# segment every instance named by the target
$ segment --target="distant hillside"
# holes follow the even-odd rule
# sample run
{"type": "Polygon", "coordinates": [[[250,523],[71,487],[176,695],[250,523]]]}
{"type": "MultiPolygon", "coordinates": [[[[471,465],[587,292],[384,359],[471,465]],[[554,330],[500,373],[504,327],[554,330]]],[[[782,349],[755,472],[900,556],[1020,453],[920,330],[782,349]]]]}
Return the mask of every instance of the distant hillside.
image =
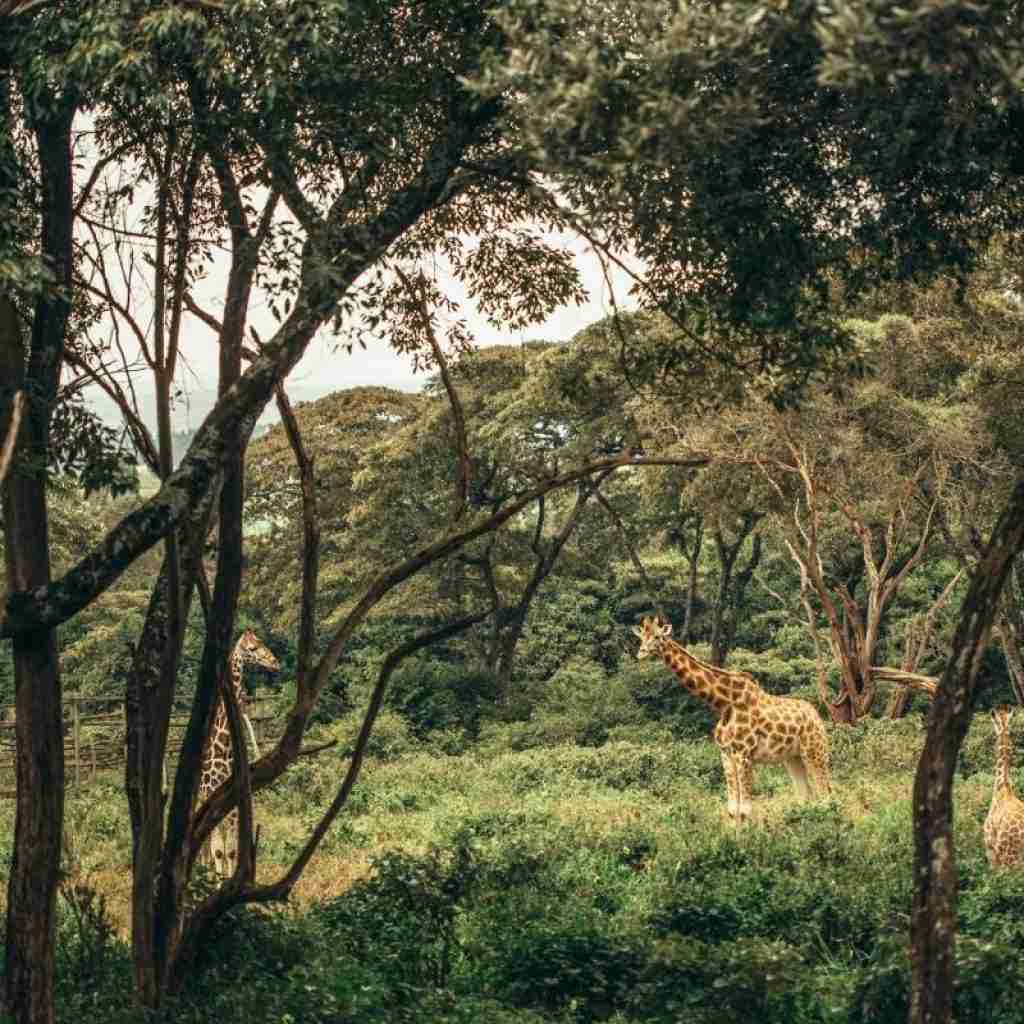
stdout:
{"type": "MultiPolygon", "coordinates": [[[[172,442],[173,464],[177,466],[189,447],[197,432],[198,428],[176,431],[172,435],[172,442]]],[[[252,434],[253,439],[260,437],[268,431],[274,424],[263,423],[256,426],[252,434]]]]}

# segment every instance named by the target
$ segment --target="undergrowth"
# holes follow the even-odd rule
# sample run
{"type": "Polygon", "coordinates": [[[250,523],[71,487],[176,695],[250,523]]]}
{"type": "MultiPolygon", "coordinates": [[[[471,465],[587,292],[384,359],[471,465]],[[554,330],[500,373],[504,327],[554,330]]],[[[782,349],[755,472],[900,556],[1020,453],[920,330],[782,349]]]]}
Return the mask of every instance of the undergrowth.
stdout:
{"type": "MultiPolygon", "coordinates": [[[[922,730],[921,720],[867,722],[833,735],[835,800],[800,805],[781,769],[757,769],[754,825],[737,835],[725,816],[720,762],[708,740],[609,736],[600,746],[564,743],[503,750],[493,721],[463,754],[449,754],[391,713],[364,776],[310,871],[320,881],[287,908],[238,910],[217,924],[184,988],[155,1016],[131,1008],[125,904],[111,878],[127,874],[128,826],[113,785],[71,791],[68,809],[70,844],[57,933],[61,1020],[86,1012],[111,1021],[373,1022],[536,1024],[543,1022],[767,1022],[873,1024],[906,1019],[909,966],[907,943],[911,886],[910,787],[922,730]]],[[[960,872],[957,1020],[1024,1024],[1024,875],[991,872],[984,861],[980,832],[992,782],[990,728],[982,721],[971,728],[957,781],[957,837],[960,872]]],[[[264,875],[279,873],[330,797],[347,760],[337,750],[303,762],[257,802],[264,875]]],[[[510,737],[522,737],[518,723],[505,723],[510,737]]]]}

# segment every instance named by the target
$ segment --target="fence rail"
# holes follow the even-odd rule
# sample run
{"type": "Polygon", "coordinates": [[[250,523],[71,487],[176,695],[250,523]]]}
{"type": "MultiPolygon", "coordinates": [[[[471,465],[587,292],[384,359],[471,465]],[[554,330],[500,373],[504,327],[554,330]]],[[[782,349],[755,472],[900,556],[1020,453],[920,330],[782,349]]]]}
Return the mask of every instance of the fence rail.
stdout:
{"type": "MultiPolygon", "coordinates": [[[[126,723],[123,699],[90,697],[69,692],[63,701],[65,779],[68,785],[77,785],[94,780],[99,771],[123,766],[126,758],[126,723]]],[[[15,723],[13,719],[14,705],[0,705],[0,779],[13,786],[15,759],[15,723]]],[[[274,744],[279,737],[274,734],[275,716],[269,713],[270,698],[250,698],[247,711],[260,750],[274,744]]],[[[171,717],[165,760],[165,771],[173,772],[188,722],[187,714],[171,717]]]]}

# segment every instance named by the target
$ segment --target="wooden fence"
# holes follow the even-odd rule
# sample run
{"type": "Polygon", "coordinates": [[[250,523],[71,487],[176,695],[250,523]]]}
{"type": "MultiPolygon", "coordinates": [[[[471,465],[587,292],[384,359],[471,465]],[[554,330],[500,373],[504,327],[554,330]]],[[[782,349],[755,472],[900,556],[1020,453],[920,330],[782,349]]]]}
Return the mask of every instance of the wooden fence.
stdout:
{"type": "MultiPolygon", "coordinates": [[[[92,781],[99,771],[123,767],[126,755],[125,744],[126,729],[124,699],[91,697],[70,693],[65,695],[63,703],[65,769],[67,785],[76,785],[92,781]]],[[[0,782],[10,785],[14,784],[15,724],[13,720],[13,705],[0,705],[0,782]]],[[[279,737],[273,735],[276,719],[270,712],[271,698],[250,698],[247,711],[260,749],[264,750],[275,743],[279,737]]],[[[174,772],[188,720],[187,714],[171,717],[165,761],[165,771],[174,772]]]]}

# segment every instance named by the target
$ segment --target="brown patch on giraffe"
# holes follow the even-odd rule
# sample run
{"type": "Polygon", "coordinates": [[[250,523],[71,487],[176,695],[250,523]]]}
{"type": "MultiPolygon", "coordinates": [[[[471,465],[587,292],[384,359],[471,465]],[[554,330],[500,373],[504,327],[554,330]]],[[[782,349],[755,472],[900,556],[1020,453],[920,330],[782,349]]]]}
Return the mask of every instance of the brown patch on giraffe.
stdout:
{"type": "Polygon", "coordinates": [[[996,738],[995,772],[991,804],[983,829],[985,846],[990,866],[994,868],[1024,867],[1024,802],[1017,797],[1011,777],[1013,746],[1009,728],[1013,710],[1005,705],[993,709],[991,714],[996,738]]]}
{"type": "Polygon", "coordinates": [[[671,625],[659,618],[644,618],[634,633],[640,638],[639,659],[654,655],[661,658],[674,673],[687,691],[713,708],[720,716],[712,735],[720,750],[727,787],[729,813],[740,822],[751,813],[752,770],[755,763],[784,763],[799,794],[804,797],[811,796],[811,785],[818,796],[830,796],[829,743],[822,718],[809,702],[794,698],[773,696],[764,691],[748,673],[734,672],[704,664],[670,639],[671,625]]]}
{"type": "MultiPolygon", "coordinates": [[[[201,806],[232,774],[234,757],[226,709],[222,698],[218,697],[205,743],[199,786],[195,806],[201,806]]],[[[281,667],[274,655],[251,630],[245,630],[239,638],[228,661],[228,672],[233,694],[244,716],[246,697],[242,684],[244,665],[251,664],[276,672],[281,667]]],[[[224,878],[232,872],[237,852],[238,809],[230,812],[214,830],[200,854],[200,861],[224,878]]]]}

